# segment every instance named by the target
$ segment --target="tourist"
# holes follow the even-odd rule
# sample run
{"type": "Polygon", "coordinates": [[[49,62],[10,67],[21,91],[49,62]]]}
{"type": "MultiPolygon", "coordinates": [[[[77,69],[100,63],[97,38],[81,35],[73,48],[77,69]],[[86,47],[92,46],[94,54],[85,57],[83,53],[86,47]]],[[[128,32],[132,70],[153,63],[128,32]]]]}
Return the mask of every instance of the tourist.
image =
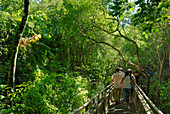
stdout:
{"type": "Polygon", "coordinates": [[[125,102],[126,110],[130,108],[129,105],[129,98],[131,95],[131,80],[130,76],[131,74],[128,70],[127,72],[126,70],[125,75],[122,79],[120,83],[123,84],[123,93],[125,97],[125,102]]]}
{"type": "Polygon", "coordinates": [[[114,81],[114,94],[115,98],[114,96],[116,102],[116,106],[119,102],[120,104],[120,98],[121,90],[121,86],[120,82],[122,78],[122,76],[121,72],[119,68],[116,68],[116,73],[113,74],[111,78],[112,80],[113,83],[114,81]]]}
{"type": "Polygon", "coordinates": [[[134,88],[136,81],[134,74],[133,76],[133,71],[130,69],[126,70],[130,72],[131,84],[131,92],[129,104],[133,103],[132,102],[132,99],[134,88]]]}

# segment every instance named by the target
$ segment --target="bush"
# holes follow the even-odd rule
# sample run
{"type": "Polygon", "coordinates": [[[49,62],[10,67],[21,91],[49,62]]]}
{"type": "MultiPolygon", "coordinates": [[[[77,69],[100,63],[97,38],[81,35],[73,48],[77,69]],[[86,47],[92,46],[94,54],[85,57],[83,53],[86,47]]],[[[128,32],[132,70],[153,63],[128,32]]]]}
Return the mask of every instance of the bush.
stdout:
{"type": "MultiPolygon", "coordinates": [[[[0,108],[1,110],[2,108],[1,113],[9,113],[13,112],[18,113],[69,113],[73,111],[81,106],[89,100],[87,96],[88,91],[87,88],[88,84],[86,79],[80,76],[76,78],[73,77],[75,76],[70,76],[67,74],[58,74],[52,73],[54,74],[37,76],[35,80],[35,81],[22,84],[26,87],[24,88],[16,89],[15,91],[11,93],[11,101],[13,101],[14,106],[9,106],[6,110],[5,107],[5,102],[1,102],[0,108]],[[24,91],[21,90],[25,89],[24,90],[24,91]]],[[[21,84],[16,87],[21,87],[21,84]]],[[[5,91],[4,87],[3,90],[5,91]]],[[[5,98],[0,98],[3,99],[5,98]]]]}

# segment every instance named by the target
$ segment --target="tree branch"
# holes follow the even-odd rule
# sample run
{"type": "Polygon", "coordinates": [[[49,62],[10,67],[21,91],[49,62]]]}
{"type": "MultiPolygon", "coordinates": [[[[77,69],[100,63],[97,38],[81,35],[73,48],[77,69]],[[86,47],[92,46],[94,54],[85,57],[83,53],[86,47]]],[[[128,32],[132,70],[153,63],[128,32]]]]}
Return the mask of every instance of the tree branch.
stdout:
{"type": "MultiPolygon", "coordinates": [[[[134,64],[135,63],[130,62],[124,58],[121,52],[119,51],[121,50],[119,50],[110,44],[106,42],[98,41],[90,37],[83,29],[80,24],[79,22],[79,28],[81,31],[84,37],[85,37],[95,42],[95,43],[99,43],[107,45],[111,47],[118,52],[123,61],[133,66],[144,75],[144,76],[149,77],[148,73],[144,71],[145,70],[140,67],[139,55],[138,51],[138,47],[137,43],[133,40],[132,40],[121,34],[121,32],[117,29],[120,34],[121,35],[117,37],[122,37],[129,41],[134,43],[136,47],[136,51],[138,60],[138,65],[134,64]]],[[[104,32],[105,30],[106,29],[102,29],[104,32]]],[[[111,32],[107,32],[107,31],[105,32],[109,33],[111,32]]],[[[112,35],[116,36],[113,34],[112,34],[112,35]]]]}
{"type": "Polygon", "coordinates": [[[124,58],[121,52],[119,51],[121,50],[119,50],[110,44],[106,42],[98,41],[90,37],[82,28],[80,24],[79,23],[79,27],[81,31],[83,34],[83,36],[95,42],[96,43],[104,44],[110,46],[111,47],[118,52],[124,62],[126,62],[131,65],[137,68],[138,69],[140,69],[139,66],[131,62],[130,62],[124,58]]]}
{"type": "Polygon", "coordinates": [[[139,49],[137,43],[133,40],[132,40],[125,36],[120,32],[120,31],[119,29],[118,31],[120,35],[120,36],[129,41],[133,43],[133,45],[134,43],[136,48],[136,52],[138,63],[139,69],[140,71],[140,66],[139,53],[139,49]]]}
{"type": "MultiPolygon", "coordinates": [[[[158,65],[157,60],[155,59],[154,54],[152,51],[150,51],[149,49],[145,50],[146,51],[145,54],[151,61],[153,61],[155,65],[158,65]],[[150,52],[151,54],[149,54],[150,52]],[[150,56],[150,55],[152,55],[150,56]],[[153,56],[151,57],[151,56],[153,56]],[[149,54],[149,55],[148,54],[149,54]],[[153,57],[153,58],[152,58],[153,57]]],[[[141,57],[141,59],[143,58],[141,57]]]]}
{"type": "MultiPolygon", "coordinates": [[[[103,31],[109,34],[114,35],[115,32],[117,32],[117,29],[113,31],[107,31],[107,30],[102,28],[102,27],[94,25],[94,27],[98,28],[98,29],[103,31]]],[[[117,36],[117,35],[116,34],[116,36],[117,36]]]]}
{"type": "Polygon", "coordinates": [[[160,56],[160,55],[157,48],[151,38],[149,34],[148,36],[157,54],[157,56],[159,63],[161,63],[160,56]]]}
{"type": "MultiPolygon", "coordinates": [[[[94,25],[94,27],[95,27],[109,34],[117,37],[121,37],[133,43],[134,44],[135,44],[136,53],[138,62],[138,67],[140,71],[140,64],[139,53],[139,49],[137,43],[133,40],[132,40],[125,36],[120,32],[119,27],[120,23],[118,19],[113,19],[116,20],[118,23],[117,27],[115,31],[107,31],[107,30],[102,28],[102,27],[94,25]],[[114,33],[118,31],[119,33],[119,35],[115,35],[114,33]]],[[[110,19],[112,19],[111,17],[110,19]]]]}

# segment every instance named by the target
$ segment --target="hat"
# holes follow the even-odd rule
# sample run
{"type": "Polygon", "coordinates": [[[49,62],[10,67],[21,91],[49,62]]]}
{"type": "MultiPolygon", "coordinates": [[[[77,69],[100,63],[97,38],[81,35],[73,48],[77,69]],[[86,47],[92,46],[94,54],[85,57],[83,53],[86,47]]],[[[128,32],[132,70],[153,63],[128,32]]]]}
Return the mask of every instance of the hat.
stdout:
{"type": "Polygon", "coordinates": [[[123,68],[122,67],[118,68],[122,71],[123,71],[123,68]]]}
{"type": "Polygon", "coordinates": [[[127,70],[127,71],[132,73],[133,71],[130,69],[127,70]]]}
{"type": "Polygon", "coordinates": [[[125,72],[125,76],[127,76],[130,72],[131,71],[126,70],[125,72]]]}

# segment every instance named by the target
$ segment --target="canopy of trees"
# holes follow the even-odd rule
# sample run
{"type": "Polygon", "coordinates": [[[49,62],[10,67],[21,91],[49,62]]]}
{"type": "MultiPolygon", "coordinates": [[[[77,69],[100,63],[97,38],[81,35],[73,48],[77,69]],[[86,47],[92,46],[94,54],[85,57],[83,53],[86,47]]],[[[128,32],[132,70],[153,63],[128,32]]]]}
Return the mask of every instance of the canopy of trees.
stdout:
{"type": "Polygon", "coordinates": [[[144,91],[161,111],[166,113],[170,112],[169,107],[169,96],[170,86],[169,88],[170,60],[170,12],[169,8],[170,4],[170,0],[81,0],[0,0],[0,87],[0,107],[1,113],[50,113],[69,113],[81,106],[110,83],[111,83],[111,76],[115,71],[115,67],[121,67],[125,70],[129,68],[133,69],[134,73],[138,73],[138,84],[145,85],[144,91]],[[154,72],[151,78],[147,71],[154,72]]]}

